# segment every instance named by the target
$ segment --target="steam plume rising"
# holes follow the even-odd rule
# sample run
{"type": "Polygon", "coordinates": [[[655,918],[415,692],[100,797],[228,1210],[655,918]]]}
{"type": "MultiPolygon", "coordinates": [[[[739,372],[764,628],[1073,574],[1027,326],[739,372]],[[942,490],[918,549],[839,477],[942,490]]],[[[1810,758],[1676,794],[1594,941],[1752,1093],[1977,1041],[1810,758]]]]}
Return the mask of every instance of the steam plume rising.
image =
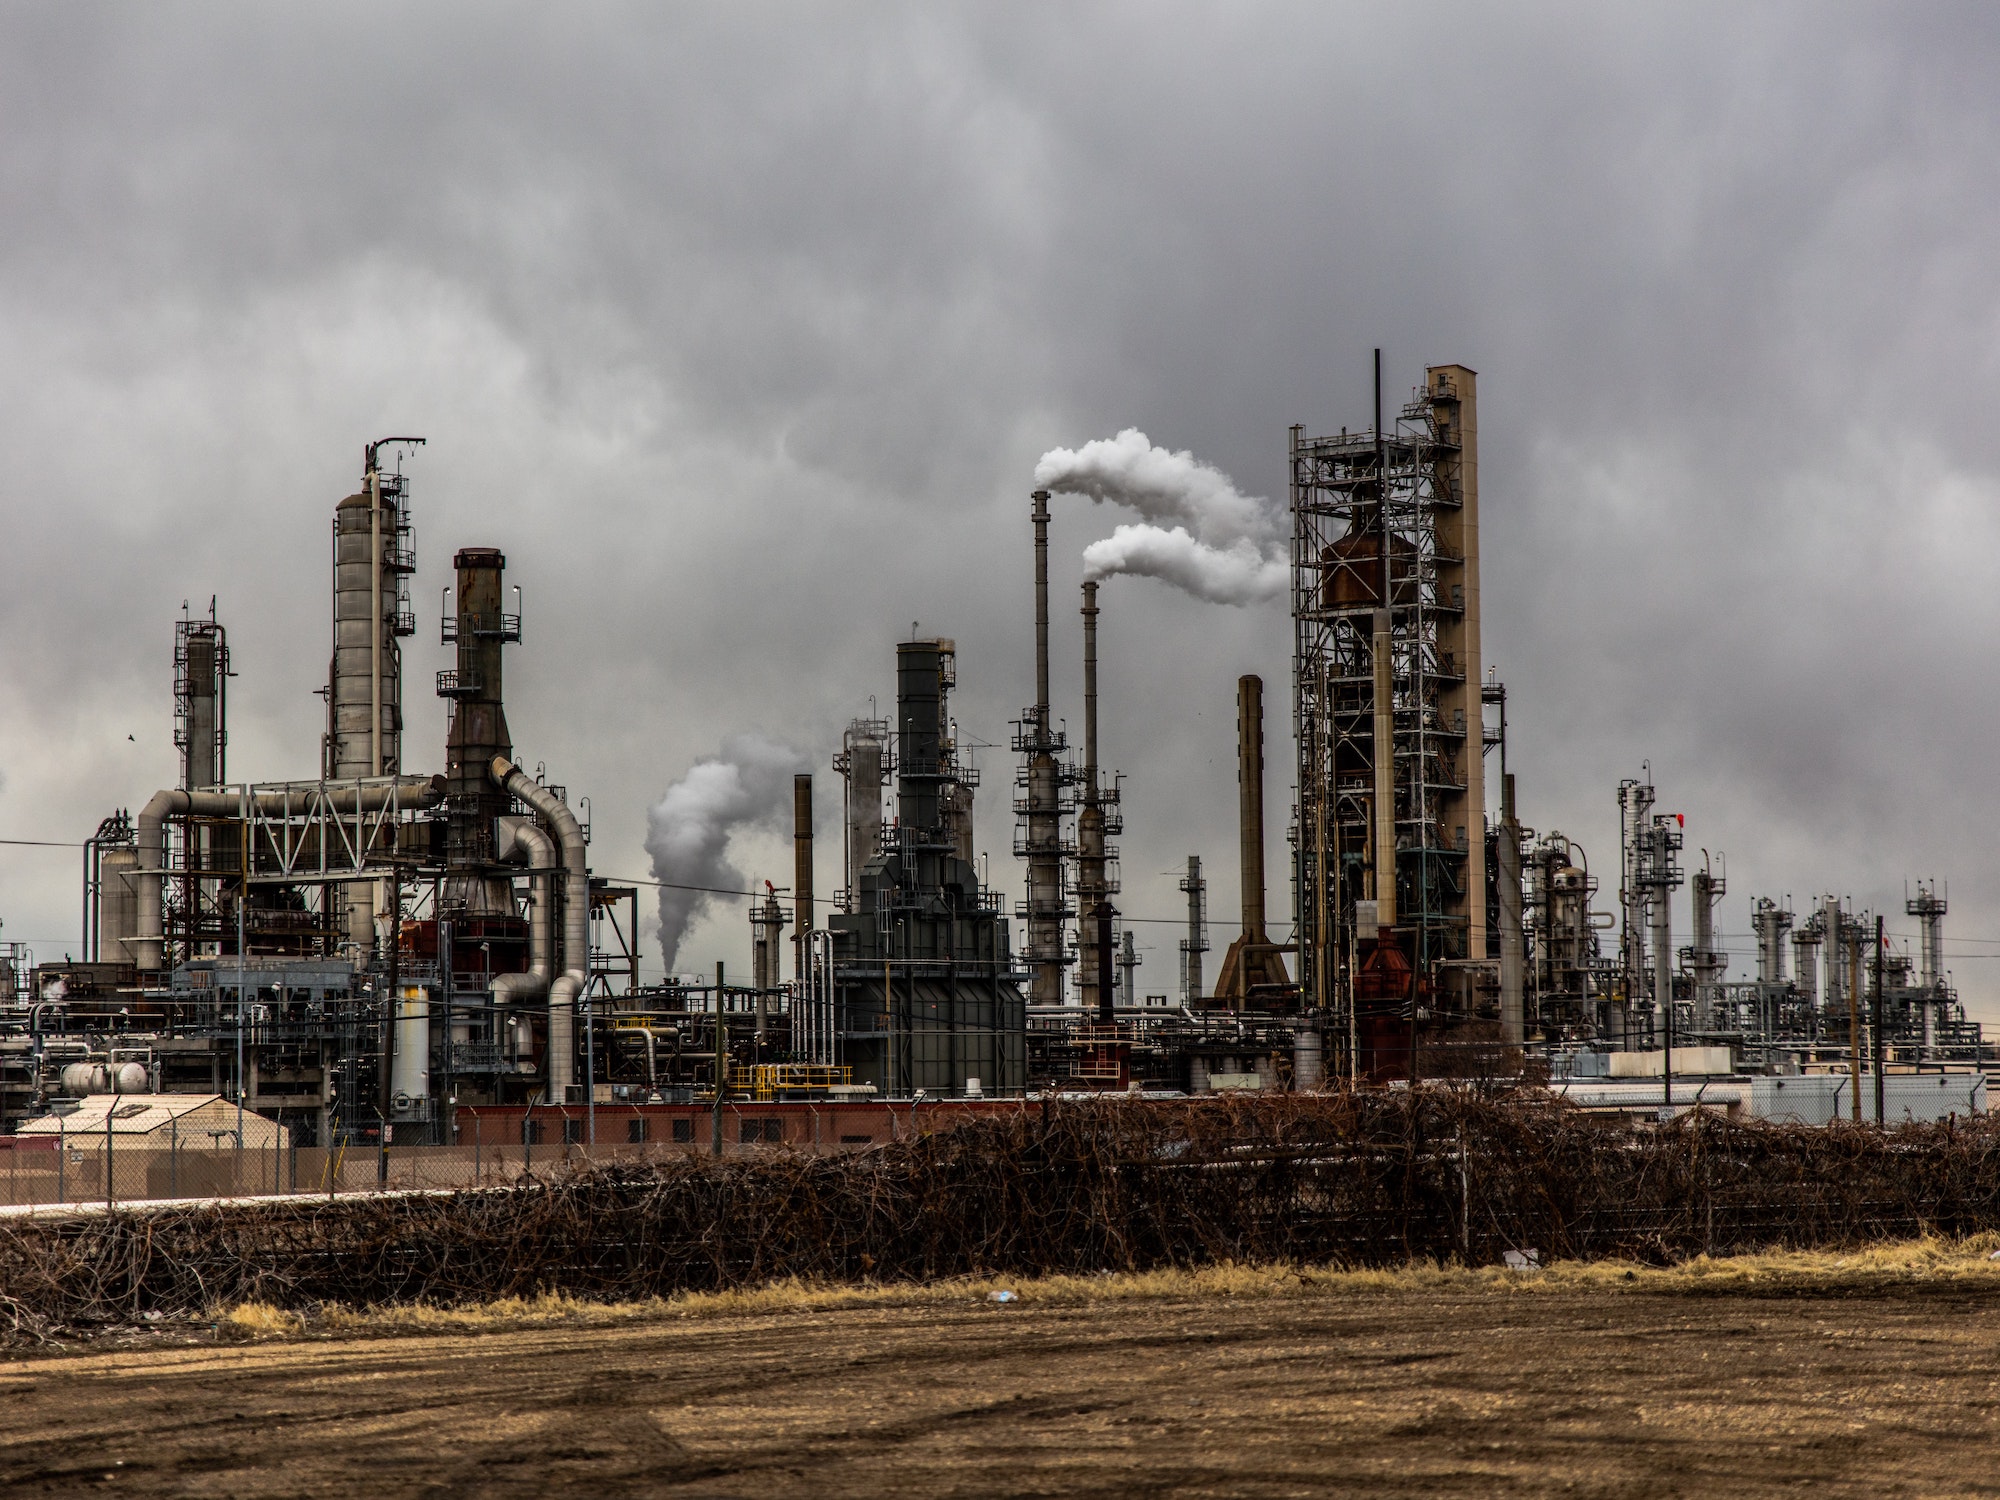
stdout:
{"type": "Polygon", "coordinates": [[[1282,513],[1270,501],[1240,493],[1226,474],[1183,451],[1175,452],[1154,446],[1142,431],[1129,427],[1111,439],[1094,440],[1075,450],[1056,448],[1044,454],[1034,471],[1037,487],[1121,505],[1145,517],[1146,525],[1119,524],[1111,537],[1092,543],[1084,552],[1087,578],[1097,579],[1120,573],[1158,578],[1210,602],[1238,605],[1277,598],[1286,590],[1289,574],[1282,513]]]}
{"type": "MultiPolygon", "coordinates": [[[[746,890],[746,878],[730,864],[725,854],[730,837],[738,829],[776,823],[789,808],[793,774],[806,768],[808,757],[794,748],[751,733],[726,738],[718,755],[701,759],[649,810],[646,845],[655,879],[669,886],[746,890]]],[[[713,896],[704,890],[667,888],[659,893],[659,934],[666,970],[672,973],[687,927],[709,910],[713,896]]]]}

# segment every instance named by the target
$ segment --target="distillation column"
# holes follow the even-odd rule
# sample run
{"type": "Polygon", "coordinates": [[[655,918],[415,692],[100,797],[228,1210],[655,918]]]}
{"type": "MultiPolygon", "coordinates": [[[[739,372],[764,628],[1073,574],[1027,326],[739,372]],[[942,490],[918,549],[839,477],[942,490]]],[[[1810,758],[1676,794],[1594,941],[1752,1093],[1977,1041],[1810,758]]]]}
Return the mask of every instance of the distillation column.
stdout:
{"type": "Polygon", "coordinates": [[[1525,1040],[1524,972],[1525,960],[1522,920],[1521,828],[1517,818],[1513,772],[1503,776],[1501,821],[1498,833],[1498,909],[1500,950],[1501,1040],[1506,1046],[1521,1046],[1525,1040]]]}
{"type": "Polygon", "coordinates": [[[1204,997],[1203,955],[1209,950],[1206,922],[1206,885],[1199,856],[1188,855],[1186,874],[1178,886],[1188,897],[1187,913],[1188,931],[1180,946],[1182,961],[1182,1002],[1191,1007],[1204,997]]]}
{"type": "Polygon", "coordinates": [[[1906,900],[1906,914],[1918,919],[1920,930],[1920,984],[1922,988],[1922,1059],[1933,1060],[1936,1052],[1936,1028],[1944,981],[1942,923],[1948,909],[1946,899],[1938,894],[1936,883],[1926,886],[1920,883],[1917,895],[1906,900]]]}
{"type": "Polygon", "coordinates": [[[1023,719],[1014,748],[1026,757],[1023,776],[1025,795],[1020,805],[1025,818],[1025,837],[1018,849],[1026,858],[1025,961],[1031,973],[1030,1005],[1060,1007],[1064,1001],[1065,929],[1066,910],[1061,829],[1061,773],[1057,758],[1064,738],[1053,730],[1050,704],[1048,582],[1049,491],[1033,493],[1036,700],[1023,719]]]}
{"type": "Polygon", "coordinates": [[[1111,941],[1110,925],[1103,915],[1107,903],[1105,815],[1099,797],[1096,636],[1098,583],[1089,580],[1082,585],[1082,617],[1084,649],[1084,759],[1080,810],[1077,817],[1078,1003],[1087,1016],[1096,1016],[1107,997],[1100,997],[1098,976],[1104,969],[1098,947],[1111,941]]]}
{"type": "Polygon", "coordinates": [[[1633,1032],[1639,992],[1645,988],[1648,965],[1646,947],[1646,893],[1641,881],[1644,845],[1656,792],[1650,784],[1629,779],[1620,783],[1618,794],[1621,828],[1621,955],[1620,960],[1622,1001],[1610,1019],[1612,1036],[1620,1047],[1628,1044],[1633,1032]]]}
{"type": "MultiPolygon", "coordinates": [[[[366,446],[362,490],[337,504],[334,521],[333,653],[329,673],[323,774],[328,781],[349,781],[401,773],[402,677],[399,642],[415,630],[406,587],[414,563],[408,543],[410,529],[403,476],[381,474],[378,450],[392,443],[422,443],[422,439],[384,439],[366,446]]],[[[347,887],[347,927],[350,944],[363,955],[372,953],[384,894],[372,884],[347,887]]]]}
{"type": "Polygon", "coordinates": [[[1758,948],[1758,983],[1765,985],[1780,986],[1786,983],[1785,937],[1793,925],[1793,913],[1768,897],[1759,897],[1754,904],[1752,920],[1758,948]]]}
{"type": "Polygon", "coordinates": [[[1822,915],[1814,912],[1796,928],[1791,939],[1797,988],[1803,1013],[1807,1016],[1816,1018],[1820,1009],[1819,984],[1819,953],[1822,937],[1822,915]]]}
{"type": "Polygon", "coordinates": [[[1698,1032],[1707,1032],[1715,1027],[1721,977],[1727,966],[1727,956],[1716,950],[1714,940],[1714,916],[1717,904],[1726,892],[1726,879],[1705,865],[1690,876],[1691,904],[1691,941],[1688,964],[1693,981],[1695,1026],[1698,1032]]]}

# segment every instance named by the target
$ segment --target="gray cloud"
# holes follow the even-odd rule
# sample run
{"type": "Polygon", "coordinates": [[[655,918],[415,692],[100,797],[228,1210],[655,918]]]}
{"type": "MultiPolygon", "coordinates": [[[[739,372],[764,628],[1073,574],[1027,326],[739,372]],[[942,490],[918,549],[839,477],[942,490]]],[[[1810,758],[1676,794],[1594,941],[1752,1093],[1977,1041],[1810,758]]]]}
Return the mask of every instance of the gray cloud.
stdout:
{"type": "MultiPolygon", "coordinates": [[[[1979,771],[1997,730],[1987,677],[2000,438],[1990,421],[2000,307],[1988,264],[2000,202],[1995,21],[1978,6],[1728,8],[1184,6],[993,6],[787,6],[113,11],[27,6],[0,15],[0,431],[8,568],[0,593],[0,835],[75,838],[172,778],[170,620],[216,593],[236,651],[231,770],[278,777],[312,770],[327,649],[327,524],[370,436],[413,429],[420,615],[457,545],[499,544],[526,593],[528,637],[508,669],[520,753],[594,800],[595,860],[606,873],[643,873],[647,808],[679,770],[735,732],[815,746],[824,802],[839,724],[893,690],[891,646],[912,621],[960,640],[962,728],[994,743],[1031,694],[1026,496],[1042,453],[1134,426],[1221,469],[1250,494],[1284,495],[1286,428],[1366,424],[1369,347],[1383,344],[1398,393],[1438,359],[1481,371],[1486,649],[1510,687],[1510,753],[1529,821],[1575,834],[1609,865],[1615,780],[1649,758],[1691,841],[1730,853],[1729,932],[1744,933],[1750,896],[1831,887],[1898,911],[1906,875],[1951,880],[1954,934],[2000,938],[2000,886],[1983,854],[2000,798],[1979,771]]],[[[1201,851],[1231,906],[1233,677],[1263,671],[1280,740],[1290,631],[1279,607],[1214,610],[1159,587],[1111,584],[1103,601],[1104,753],[1127,770],[1126,906],[1171,917],[1175,866],[1201,851]]],[[[0,918],[48,952],[75,930],[73,859],[28,849],[0,853],[0,918]]],[[[446,654],[429,635],[411,642],[412,760],[442,762],[443,712],[415,692],[446,654]]],[[[1057,504],[1057,600],[1071,600],[1101,514],[1075,499],[1057,504]]],[[[692,925],[686,949],[743,962],[740,912],[692,925]]],[[[1079,644],[1069,615],[1058,629],[1058,691],[1076,718],[1079,644]]],[[[997,774],[980,829],[1017,894],[997,774]]],[[[2000,978],[1966,958],[1958,978],[2000,1015],[2000,978]]],[[[1171,986],[1171,930],[1159,934],[1141,987],[1171,986]]],[[[788,867],[751,837],[740,860],[788,867]]]]}

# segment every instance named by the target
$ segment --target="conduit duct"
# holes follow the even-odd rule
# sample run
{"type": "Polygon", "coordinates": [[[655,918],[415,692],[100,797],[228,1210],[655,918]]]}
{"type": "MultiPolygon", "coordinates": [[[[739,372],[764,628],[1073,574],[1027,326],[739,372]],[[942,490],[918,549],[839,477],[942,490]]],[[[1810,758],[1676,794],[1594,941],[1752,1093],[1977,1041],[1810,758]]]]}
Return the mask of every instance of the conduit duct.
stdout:
{"type": "Polygon", "coordinates": [[[492,781],[534,811],[559,844],[564,875],[564,903],[561,971],[549,988],[548,1069],[548,1100],[553,1103],[563,1103],[574,1080],[574,1023],[576,1002],[588,984],[589,946],[589,879],[585,843],[580,825],[566,804],[504,756],[494,756],[488,768],[492,781]]]}
{"type": "Polygon", "coordinates": [[[266,784],[253,794],[227,790],[193,791],[167,788],[154,794],[137,818],[137,845],[139,857],[137,930],[132,947],[138,969],[156,973],[161,967],[164,932],[165,824],[172,817],[242,818],[250,811],[269,816],[296,814],[313,805],[339,814],[378,812],[395,805],[413,809],[434,807],[444,800],[446,787],[443,777],[408,776],[350,785],[310,782],[266,784]]]}
{"type": "Polygon", "coordinates": [[[536,824],[524,818],[504,816],[496,822],[496,848],[503,862],[517,855],[525,857],[530,870],[530,926],[528,971],[495,975],[490,986],[496,1004],[503,1006],[532,1003],[548,996],[553,964],[553,894],[549,886],[559,858],[554,840],[536,824]]]}

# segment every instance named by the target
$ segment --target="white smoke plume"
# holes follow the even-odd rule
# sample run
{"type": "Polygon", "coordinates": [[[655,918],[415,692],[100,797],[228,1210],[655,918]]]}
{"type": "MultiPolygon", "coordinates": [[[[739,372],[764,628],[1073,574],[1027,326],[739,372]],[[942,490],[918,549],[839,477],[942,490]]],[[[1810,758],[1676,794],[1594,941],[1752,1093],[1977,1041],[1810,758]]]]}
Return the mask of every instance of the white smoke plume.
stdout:
{"type": "Polygon", "coordinates": [[[1121,505],[1145,517],[1147,525],[1119,524],[1111,537],[1091,544],[1083,553],[1088,578],[1096,579],[1120,573],[1158,578],[1209,602],[1239,605],[1281,597],[1289,581],[1284,516],[1269,500],[1242,494],[1227,475],[1184,450],[1177,452],[1154,446],[1144,432],[1129,427],[1111,439],[1094,440],[1075,450],[1059,448],[1045,452],[1034,471],[1037,487],[1121,505]]]}
{"type": "Polygon", "coordinates": [[[1244,539],[1223,550],[1203,544],[1178,525],[1167,531],[1152,525],[1118,525],[1111,537],[1091,543],[1082,554],[1087,578],[1095,580],[1118,574],[1155,577],[1209,602],[1238,606],[1279,598],[1288,588],[1289,568],[1285,556],[1268,554],[1244,539]]]}
{"type": "Polygon", "coordinates": [[[714,891],[747,891],[746,879],[727,859],[728,842],[736,830],[778,824],[789,810],[792,776],[808,768],[808,757],[792,747],[751,733],[726,738],[716,756],[702,758],[649,809],[646,844],[654,879],[663,884],[659,897],[659,935],[667,972],[672,972],[688,926],[710,909],[714,891]]]}

